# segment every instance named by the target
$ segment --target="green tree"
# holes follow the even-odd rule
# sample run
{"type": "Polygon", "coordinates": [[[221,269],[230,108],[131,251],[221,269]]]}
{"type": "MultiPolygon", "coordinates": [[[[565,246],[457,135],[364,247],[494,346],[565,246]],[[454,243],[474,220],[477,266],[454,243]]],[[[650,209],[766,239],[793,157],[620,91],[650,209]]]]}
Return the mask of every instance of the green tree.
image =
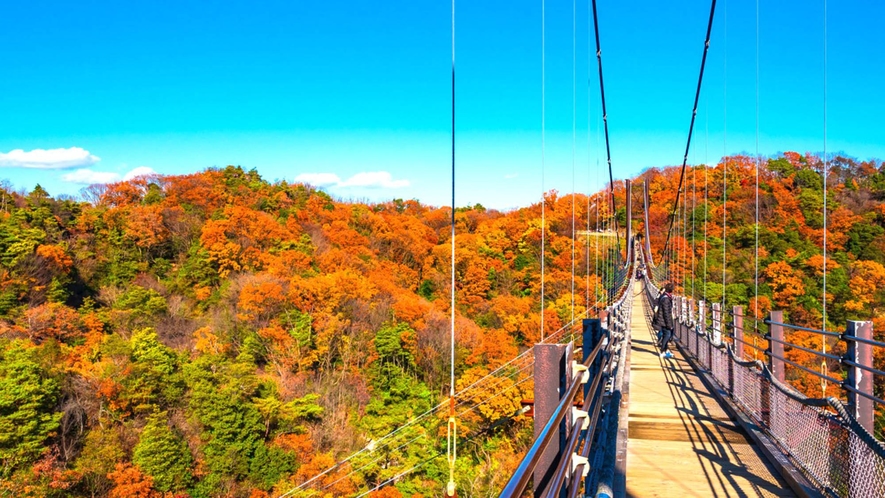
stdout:
{"type": "Polygon", "coordinates": [[[130,341],[132,367],[130,373],[122,380],[127,389],[127,395],[137,411],[146,412],[154,410],[158,403],[169,405],[177,404],[180,398],[184,393],[184,383],[179,371],[179,360],[175,352],[171,349],[159,342],[156,332],[151,327],[134,333],[130,341]]]}
{"type": "Polygon", "coordinates": [[[153,477],[156,489],[163,491],[172,491],[184,489],[192,482],[191,468],[193,463],[192,457],[184,440],[168,426],[166,411],[150,416],[133,451],[132,461],[147,474],[153,477]]]}
{"type": "Polygon", "coordinates": [[[207,466],[216,479],[240,479],[250,475],[251,462],[263,440],[265,429],[260,412],[250,400],[256,393],[258,384],[254,374],[254,365],[238,363],[214,363],[209,357],[202,357],[187,366],[186,373],[191,390],[190,399],[191,410],[203,428],[202,438],[205,443],[203,447],[207,466]]]}
{"type": "Polygon", "coordinates": [[[147,289],[138,285],[130,287],[123,295],[121,295],[114,304],[115,309],[127,312],[129,320],[134,323],[143,323],[155,316],[167,312],[167,304],[165,298],[156,291],[152,289],[147,289]]]}
{"type": "Polygon", "coordinates": [[[57,431],[62,414],[53,410],[59,394],[59,383],[37,362],[33,349],[25,348],[19,341],[5,345],[0,355],[0,476],[7,477],[18,468],[35,460],[46,450],[45,441],[57,431]]]}

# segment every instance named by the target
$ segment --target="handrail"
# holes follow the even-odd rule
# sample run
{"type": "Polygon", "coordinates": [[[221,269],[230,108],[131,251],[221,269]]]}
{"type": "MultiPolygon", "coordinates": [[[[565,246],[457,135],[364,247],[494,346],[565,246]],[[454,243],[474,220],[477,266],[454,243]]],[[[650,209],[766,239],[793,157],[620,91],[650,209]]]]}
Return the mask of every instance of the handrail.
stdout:
{"type": "Polygon", "coordinates": [[[853,361],[847,358],[840,358],[840,362],[850,366],[858,368],[867,372],[882,376],[885,376],[885,371],[879,370],[853,361]]]}
{"type": "MultiPolygon", "coordinates": [[[[877,397],[850,389],[845,380],[828,375],[790,360],[767,349],[755,345],[736,336],[734,330],[748,331],[746,327],[737,327],[732,323],[726,323],[722,318],[722,335],[734,341],[753,348],[761,352],[765,355],[806,372],[822,380],[833,383],[848,391],[854,392],[881,405],[885,405],[885,401],[877,397]]],[[[856,368],[877,376],[885,376],[885,371],[861,364],[846,357],[826,353],[799,345],[784,339],[775,338],[768,333],[760,336],[761,339],[775,343],[811,354],[819,358],[831,360],[840,364],[856,368]]],[[[885,342],[853,336],[843,332],[825,331],[772,320],[767,318],[760,321],[768,325],[780,326],[792,330],[810,332],[826,337],[834,337],[841,341],[858,343],[876,347],[885,348],[885,342]]],[[[720,311],[735,317],[744,317],[744,315],[736,314],[730,309],[720,311]]],[[[682,323],[681,317],[676,319],[682,323]]]]}
{"type": "MultiPolygon", "coordinates": [[[[597,402],[595,405],[593,414],[584,439],[582,448],[579,454],[584,459],[588,458],[593,442],[593,435],[597,427],[598,419],[603,403],[597,402]]],[[[584,476],[584,466],[588,466],[588,473],[590,465],[581,461],[574,469],[573,476],[579,475],[584,476]]],[[[572,498],[576,496],[571,490],[577,490],[577,482],[581,479],[574,479],[574,481],[569,487],[569,497],[572,498]]],[[[610,368],[613,357],[609,355],[605,369],[610,368]]],[[[601,397],[603,386],[600,386],[600,392],[596,395],[601,397]]],[[[588,407],[584,406],[584,411],[589,412],[588,407]]]]}
{"type": "MultiPolygon", "coordinates": [[[[565,481],[567,472],[572,467],[572,455],[580,439],[584,417],[581,417],[574,421],[568,441],[564,450],[563,455],[569,456],[569,458],[561,458],[555,472],[553,477],[547,487],[546,493],[541,493],[548,498],[555,498],[565,481]]],[[[600,400],[601,396],[602,379],[606,377],[605,372],[606,368],[600,368],[595,377],[589,391],[594,394],[583,401],[582,411],[586,413],[585,417],[589,417],[589,409],[594,406],[601,406],[600,400]]],[[[588,425],[588,434],[593,434],[592,428],[588,425]]]]}
{"type": "MultiPolygon", "coordinates": [[[[548,496],[556,496],[567,480],[572,467],[572,459],[576,448],[584,441],[584,452],[589,453],[603,403],[606,384],[603,380],[609,377],[615,343],[623,337],[623,332],[628,321],[627,311],[632,304],[632,264],[620,285],[619,298],[606,308],[612,321],[612,325],[608,335],[602,338],[582,363],[580,377],[584,376],[583,369],[588,368],[604,354],[603,361],[594,375],[588,390],[589,395],[583,400],[582,411],[587,415],[579,416],[574,422],[562,457],[545,489],[548,496]],[[587,430],[583,431],[584,417],[588,418],[587,430]]],[[[549,445],[557,428],[568,413],[579,388],[591,380],[574,376],[571,385],[540,432],[500,494],[500,498],[515,498],[521,496],[526,489],[541,456],[549,445]]],[[[579,475],[572,472],[571,476],[579,475]]]]}
{"type": "MultiPolygon", "coordinates": [[[[500,498],[517,498],[522,495],[531,477],[532,472],[536,466],[540,457],[547,448],[554,433],[553,429],[559,425],[567,413],[566,406],[570,406],[579,389],[584,383],[575,378],[566,394],[561,398],[560,402],[526,454],[511,478],[501,493],[500,498]]],[[[588,368],[608,341],[601,340],[583,363],[583,367],[588,368]]]]}
{"type": "Polygon", "coordinates": [[[809,328],[790,324],[773,321],[769,319],[762,320],[767,325],[777,325],[781,326],[795,330],[804,331],[826,336],[841,337],[842,334],[835,332],[825,331],[818,329],[809,328]]]}
{"type": "Polygon", "coordinates": [[[861,343],[877,347],[881,347],[885,348],[885,342],[862,338],[845,334],[839,334],[840,339],[847,341],[861,343]]]}
{"type": "MultiPolygon", "coordinates": [[[[813,354],[819,357],[825,358],[837,361],[842,361],[842,357],[826,353],[816,350],[797,345],[784,340],[780,340],[772,337],[767,334],[762,336],[762,340],[763,339],[781,344],[796,349],[813,354]]],[[[740,341],[742,342],[747,343],[744,341],[740,341]]]]}

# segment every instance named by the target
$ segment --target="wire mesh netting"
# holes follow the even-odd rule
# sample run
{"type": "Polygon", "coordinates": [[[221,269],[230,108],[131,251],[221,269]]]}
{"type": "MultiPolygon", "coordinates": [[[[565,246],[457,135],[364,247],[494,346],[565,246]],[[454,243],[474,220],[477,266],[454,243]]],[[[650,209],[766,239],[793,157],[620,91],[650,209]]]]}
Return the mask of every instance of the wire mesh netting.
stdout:
{"type": "MultiPolygon", "coordinates": [[[[709,371],[717,383],[729,393],[735,405],[768,434],[813,486],[827,496],[866,498],[885,497],[885,447],[848,414],[841,402],[833,398],[825,399],[808,398],[790,387],[772,380],[770,372],[761,362],[741,360],[735,357],[732,345],[727,343],[718,347],[710,344],[709,336],[688,324],[677,324],[676,335],[684,350],[692,356],[700,367],[709,371]]],[[[706,324],[705,317],[699,317],[699,323],[706,324]]]]}
{"type": "Polygon", "coordinates": [[[691,333],[695,338],[697,345],[696,354],[702,363],[706,368],[710,368],[710,360],[709,356],[710,350],[708,341],[705,340],[704,337],[696,333],[691,333]]]}
{"type": "Polygon", "coordinates": [[[770,417],[768,428],[771,434],[789,453],[798,462],[803,473],[822,489],[838,496],[869,498],[885,496],[885,459],[880,448],[876,448],[842,417],[817,407],[807,405],[799,401],[795,393],[787,393],[779,386],[770,386],[770,417]]]}
{"type": "Polygon", "coordinates": [[[719,383],[725,386],[729,386],[729,381],[731,374],[731,363],[726,350],[722,348],[714,348],[710,368],[714,376],[719,383]]]}
{"type": "Polygon", "coordinates": [[[762,395],[764,389],[769,390],[769,383],[765,380],[757,369],[751,367],[743,366],[734,361],[730,356],[729,361],[731,365],[734,387],[731,394],[734,400],[744,412],[751,416],[756,422],[761,424],[765,422],[764,417],[766,409],[763,405],[762,395]]]}

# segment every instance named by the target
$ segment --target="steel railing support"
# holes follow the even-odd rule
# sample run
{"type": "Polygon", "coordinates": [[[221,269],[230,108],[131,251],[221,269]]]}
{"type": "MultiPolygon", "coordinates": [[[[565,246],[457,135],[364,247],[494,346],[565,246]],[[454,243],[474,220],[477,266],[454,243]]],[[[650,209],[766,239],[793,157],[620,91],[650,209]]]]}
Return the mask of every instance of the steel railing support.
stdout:
{"type": "MultiPolygon", "coordinates": [[[[744,344],[743,311],[742,306],[733,306],[733,315],[734,351],[735,355],[738,359],[743,360],[744,344]]],[[[734,371],[735,367],[729,354],[728,356],[729,366],[728,371],[729,393],[734,397],[734,382],[735,384],[734,371]]]]}
{"type": "MultiPolygon", "coordinates": [[[[872,368],[873,362],[872,345],[850,339],[855,338],[873,340],[873,326],[871,321],[848,321],[845,335],[847,340],[847,351],[846,358],[859,365],[872,368]]],[[[875,434],[874,427],[874,401],[848,389],[848,403],[852,414],[859,423],[871,434],[875,434]]],[[[873,395],[873,373],[865,372],[861,367],[849,365],[846,382],[850,387],[869,395],[873,395]]]]}
{"type": "Polygon", "coordinates": [[[744,355],[744,341],[743,308],[742,306],[733,306],[733,324],[734,344],[733,344],[735,356],[743,361],[744,355]]]}
{"type": "Polygon", "coordinates": [[[771,323],[769,330],[769,344],[768,348],[769,358],[769,369],[775,379],[782,383],[785,383],[785,364],[781,358],[784,358],[784,329],[781,323],[783,323],[783,311],[776,310],[770,312],[769,318],[771,323]]]}
{"type": "MultiPolygon", "coordinates": [[[[570,375],[572,352],[572,345],[552,344],[535,344],[534,349],[534,435],[536,440],[558,407],[561,396],[567,392],[570,375]]],[[[540,455],[533,472],[533,488],[536,494],[542,491],[550,479],[560,459],[560,454],[566,443],[568,420],[567,415],[560,424],[553,429],[554,434],[552,441],[540,455]]]]}

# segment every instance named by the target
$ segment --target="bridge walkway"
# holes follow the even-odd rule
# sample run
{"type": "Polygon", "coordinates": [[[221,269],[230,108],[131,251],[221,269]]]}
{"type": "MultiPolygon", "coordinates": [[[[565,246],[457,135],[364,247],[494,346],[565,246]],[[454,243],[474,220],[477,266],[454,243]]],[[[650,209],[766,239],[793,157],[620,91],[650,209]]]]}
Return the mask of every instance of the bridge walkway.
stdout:
{"type": "Polygon", "coordinates": [[[650,309],[643,296],[643,284],[635,285],[629,364],[628,435],[626,465],[626,496],[632,497],[762,497],[795,495],[736,424],[732,422],[718,401],[714,398],[677,348],[671,348],[676,356],[672,359],[661,359],[654,343],[654,333],[650,326],[650,309]]]}

